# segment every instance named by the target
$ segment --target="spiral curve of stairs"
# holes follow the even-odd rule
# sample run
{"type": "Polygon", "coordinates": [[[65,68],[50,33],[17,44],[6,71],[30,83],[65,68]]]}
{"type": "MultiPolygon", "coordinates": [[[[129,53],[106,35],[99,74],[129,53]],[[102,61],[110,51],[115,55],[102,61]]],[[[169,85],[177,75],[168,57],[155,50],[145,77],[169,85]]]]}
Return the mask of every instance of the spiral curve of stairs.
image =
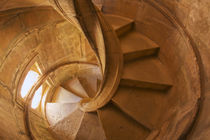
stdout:
{"type": "MultiPolygon", "coordinates": [[[[193,127],[196,120],[199,107],[202,86],[201,85],[200,69],[196,54],[189,44],[188,38],[185,36],[183,31],[172,17],[166,14],[168,10],[162,9],[149,0],[136,1],[136,4],[143,5],[137,13],[134,13],[135,17],[126,13],[119,13],[120,10],[135,7],[127,1],[123,1],[121,7],[112,7],[108,0],[102,4],[93,3],[91,0],[50,0],[45,3],[43,7],[8,10],[0,16],[4,17],[11,16],[11,19],[5,21],[13,20],[13,13],[19,12],[17,25],[14,25],[14,29],[20,25],[21,34],[17,38],[17,44],[15,37],[10,39],[15,42],[11,46],[12,49],[5,53],[4,61],[1,65],[1,69],[5,71],[12,63],[12,59],[18,58],[17,64],[11,65],[12,67],[19,66],[15,75],[12,85],[15,96],[12,96],[12,101],[19,110],[14,113],[16,116],[14,120],[20,119],[19,125],[21,129],[20,133],[24,139],[63,140],[169,140],[185,139],[193,127]],[[39,72],[39,77],[35,84],[30,87],[26,97],[20,97],[20,91],[29,71],[39,72]],[[56,18],[51,17],[45,21],[46,25],[28,19],[31,13],[39,9],[42,10],[43,14],[50,15],[57,13],[56,18]],[[34,98],[39,94],[38,104],[37,108],[32,106],[34,98]],[[20,56],[16,52],[24,50],[26,47],[28,52],[20,56]],[[29,43],[32,39],[36,43],[34,47],[29,43]],[[193,60],[188,63],[189,59],[193,60]],[[173,38],[175,36],[177,40],[173,38]]],[[[12,24],[5,29],[11,30],[12,24]]],[[[40,21],[45,20],[41,16],[40,21]]]]}
{"type": "MultiPolygon", "coordinates": [[[[172,81],[167,71],[167,69],[158,58],[159,46],[153,41],[147,37],[135,31],[133,21],[129,19],[115,15],[103,15],[112,26],[119,38],[124,58],[124,63],[123,72],[119,86],[114,96],[108,104],[94,112],[89,113],[81,111],[77,105],[79,96],[75,96],[73,92],[69,93],[74,96],[75,101],[63,103],[48,103],[48,108],[55,108],[56,105],[59,111],[53,113],[62,114],[62,112],[68,106],[68,115],[60,115],[64,117],[52,125],[51,128],[54,134],[58,139],[97,140],[103,140],[108,139],[113,140],[130,139],[134,140],[145,139],[152,139],[158,135],[158,129],[163,123],[163,116],[165,108],[164,103],[165,98],[164,96],[167,92],[173,86],[172,81]],[[163,104],[159,104],[160,100],[163,104]],[[67,125],[67,128],[63,127],[67,125]]],[[[78,88],[83,90],[83,92],[87,92],[82,87],[78,88]]],[[[95,82],[93,87],[97,87],[97,82],[95,82]]],[[[82,86],[81,82],[77,79],[79,85],[82,86]]],[[[52,114],[48,116],[53,116],[52,114]]]]}

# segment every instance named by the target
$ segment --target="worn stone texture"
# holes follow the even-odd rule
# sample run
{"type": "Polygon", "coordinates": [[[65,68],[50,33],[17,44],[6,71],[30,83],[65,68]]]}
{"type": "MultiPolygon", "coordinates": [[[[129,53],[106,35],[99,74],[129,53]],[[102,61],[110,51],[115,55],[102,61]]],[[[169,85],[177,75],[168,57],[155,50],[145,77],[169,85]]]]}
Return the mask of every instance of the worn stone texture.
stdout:
{"type": "Polygon", "coordinates": [[[105,137],[104,131],[99,121],[97,114],[91,113],[85,113],[84,116],[83,120],[79,129],[75,140],[106,140],[106,135],[105,137]]]}
{"type": "Polygon", "coordinates": [[[201,100],[202,103],[200,107],[200,112],[199,112],[197,120],[193,128],[191,135],[189,135],[189,139],[198,140],[203,139],[201,140],[205,140],[209,139],[209,121],[208,117],[210,113],[208,109],[210,100],[209,97],[209,90],[210,82],[209,84],[210,72],[210,67],[209,63],[210,55],[210,42],[209,38],[210,32],[210,2],[207,0],[200,1],[198,0],[186,1],[188,0],[179,1],[159,0],[157,0],[172,12],[177,18],[186,29],[186,30],[192,38],[195,43],[197,49],[199,54],[200,54],[203,68],[202,73],[203,88],[203,92],[201,100]]]}
{"type": "MultiPolygon", "coordinates": [[[[167,66],[169,74],[173,79],[173,87],[165,96],[168,100],[163,103],[159,102],[167,106],[160,122],[165,121],[158,132],[151,136],[161,140],[176,139],[183,133],[188,133],[188,139],[199,140],[208,140],[210,135],[209,120],[210,84],[209,80],[210,76],[210,67],[209,63],[210,57],[210,42],[209,38],[210,32],[210,4],[209,0],[184,0],[180,1],[164,0],[159,0],[155,1],[149,0],[93,0],[96,4],[100,5],[104,13],[118,15],[132,19],[135,23],[135,30],[151,39],[161,47],[158,57],[161,63],[167,66]],[[193,119],[196,119],[191,131],[187,131],[191,126],[193,119]],[[199,106],[199,115],[195,115],[199,106]],[[201,96],[201,104],[197,101],[201,96]]],[[[97,63],[96,58],[87,40],[78,28],[66,21],[56,12],[52,8],[48,7],[30,8],[36,6],[44,6],[49,5],[48,1],[42,0],[2,0],[0,3],[0,93],[0,139],[29,139],[24,123],[24,110],[22,105],[17,104],[16,98],[19,93],[17,89],[21,77],[29,62],[34,59],[38,62],[43,73],[49,72],[52,68],[71,61],[85,61],[97,63]],[[15,10],[10,10],[14,8],[19,8],[15,10]]],[[[103,37],[108,37],[113,35],[109,28],[105,28],[102,36],[97,19],[89,15],[85,12],[89,7],[82,5],[80,8],[85,17],[83,22],[87,27],[94,42],[99,46],[104,46],[103,41],[103,37]],[[95,33],[96,29],[99,32],[95,33]]],[[[37,139],[51,139],[47,129],[48,125],[45,119],[38,115],[30,112],[30,128],[34,131],[33,136],[37,139]]],[[[65,66],[50,74],[51,79],[56,86],[69,79],[76,76],[81,67],[78,65],[73,66],[65,66]]],[[[114,45],[119,45],[110,38],[105,40],[105,44],[111,44],[111,49],[106,52],[108,57],[111,53],[110,61],[107,63],[110,67],[108,74],[112,82],[116,73],[114,73],[115,64],[119,63],[117,58],[121,55],[114,45]]],[[[66,137],[73,138],[69,134],[73,132],[76,137],[76,129],[69,127],[64,120],[55,130],[59,130],[59,134],[62,138],[66,137]]],[[[114,121],[110,119],[110,112],[104,116],[100,116],[108,124],[104,124],[108,134],[112,134],[119,138],[124,135],[118,135],[118,129],[123,129],[120,125],[116,127],[114,135],[110,128],[114,121]]],[[[130,118],[126,118],[125,114],[115,119],[119,122],[119,118],[130,121],[130,118]]],[[[104,50],[99,48],[99,53],[101,50],[101,56],[105,62],[104,50]]],[[[110,109],[113,114],[117,116],[123,113],[118,110],[114,114],[110,109]]],[[[128,132],[125,128],[121,131],[127,136],[128,132]]],[[[107,85],[107,90],[112,86],[110,81],[107,85]]],[[[137,129],[132,126],[131,127],[137,135],[137,129]]],[[[123,121],[126,127],[130,125],[123,121]]],[[[85,135],[87,132],[81,128],[85,135]]],[[[132,121],[134,126],[137,124],[132,121]]],[[[85,137],[81,134],[82,139],[85,137]]],[[[76,125],[77,129],[80,125],[76,125]]]]}
{"type": "MultiPolygon", "coordinates": [[[[12,4],[8,1],[3,4],[1,0],[1,7],[7,9],[1,9],[0,11],[12,8],[14,6],[25,6],[30,8],[11,10],[0,12],[0,63],[0,88],[1,102],[0,100],[1,119],[0,123],[2,130],[0,134],[0,139],[28,139],[28,134],[25,125],[24,109],[18,97],[20,94],[18,90],[19,83],[25,69],[29,69],[28,66],[29,62],[33,60],[37,61],[43,74],[52,68],[63,63],[67,63],[71,61],[84,61],[95,58],[94,54],[90,50],[90,48],[84,36],[75,26],[68,22],[50,7],[41,7],[33,8],[29,6],[33,6],[41,2],[42,1],[31,1],[32,5],[28,4],[29,0],[25,5],[21,2],[15,1],[12,4]]],[[[39,139],[40,137],[44,138],[41,134],[48,132],[46,123],[43,127],[42,123],[47,121],[41,116],[33,115],[29,116],[31,120],[38,123],[32,124],[34,130],[34,136],[39,139]]],[[[65,72],[61,70],[64,74],[58,75],[61,77],[55,77],[51,76],[55,82],[55,84],[68,78],[67,71],[72,78],[71,70],[74,74],[78,70],[73,67],[68,67],[65,72]]]]}
{"type": "Polygon", "coordinates": [[[24,0],[2,0],[0,3],[0,11],[8,10],[10,9],[17,8],[26,7],[41,6],[45,6],[49,5],[49,2],[45,0],[28,0],[22,1],[24,0]]]}
{"type": "Polygon", "coordinates": [[[30,128],[28,129],[32,129],[30,131],[34,133],[32,135],[33,139],[42,140],[55,140],[55,138],[51,134],[49,130],[49,125],[45,118],[44,119],[44,115],[43,115],[37,111],[35,111],[31,109],[31,111],[30,109],[28,113],[29,119],[29,124],[30,128]]]}
{"type": "Polygon", "coordinates": [[[76,136],[81,124],[84,117],[84,112],[83,112],[78,109],[76,110],[71,114],[53,126],[50,127],[50,128],[52,132],[56,137],[57,139],[68,140],[73,140],[77,137],[76,136]]]}
{"type": "Polygon", "coordinates": [[[133,19],[135,22],[135,29],[155,42],[160,46],[159,58],[163,64],[167,65],[170,74],[173,78],[173,87],[166,96],[168,99],[168,109],[166,109],[169,115],[163,115],[163,118],[170,116],[170,120],[166,121],[161,130],[159,136],[160,139],[177,139],[181,133],[191,126],[190,125],[194,118],[196,112],[198,100],[200,97],[201,90],[200,83],[200,74],[199,72],[200,68],[197,62],[197,58],[191,44],[187,41],[186,37],[175,23],[168,18],[166,14],[158,9],[159,7],[150,3],[154,2],[131,0],[133,1],[123,0],[104,0],[103,5],[102,11],[107,14],[111,14],[118,15],[129,18],[133,19]],[[176,125],[177,123],[176,127],[171,127],[176,125]],[[172,107],[174,105],[177,107],[172,107]],[[164,133],[166,135],[163,137],[164,133]]]}

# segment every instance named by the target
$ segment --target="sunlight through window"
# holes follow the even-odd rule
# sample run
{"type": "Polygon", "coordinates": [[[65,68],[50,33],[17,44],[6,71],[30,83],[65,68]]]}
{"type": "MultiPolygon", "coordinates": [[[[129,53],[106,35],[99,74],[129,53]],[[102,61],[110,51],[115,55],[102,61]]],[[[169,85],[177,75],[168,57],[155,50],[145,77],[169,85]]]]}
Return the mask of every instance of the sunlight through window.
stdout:
{"type": "Polygon", "coordinates": [[[43,89],[41,85],[37,91],[36,91],[32,100],[31,108],[32,107],[34,109],[35,109],[39,106],[41,99],[42,95],[42,91],[43,89]]]}
{"type": "Polygon", "coordinates": [[[27,75],[25,79],[21,88],[21,97],[24,98],[29,92],[33,85],[37,82],[39,78],[39,74],[31,70],[27,73],[27,75]]]}
{"type": "Polygon", "coordinates": [[[44,110],[45,103],[47,95],[49,91],[49,87],[47,87],[47,88],[44,95],[42,99],[42,109],[44,110]]]}

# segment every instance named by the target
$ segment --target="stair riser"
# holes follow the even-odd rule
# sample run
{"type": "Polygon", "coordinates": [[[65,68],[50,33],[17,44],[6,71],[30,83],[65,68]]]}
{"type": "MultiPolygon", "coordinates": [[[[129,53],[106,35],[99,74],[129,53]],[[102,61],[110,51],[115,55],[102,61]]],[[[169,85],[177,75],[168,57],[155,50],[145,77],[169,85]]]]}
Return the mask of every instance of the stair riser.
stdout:
{"type": "Polygon", "coordinates": [[[150,131],[141,125],[139,124],[129,116],[127,115],[115,106],[112,104],[110,104],[108,105],[102,109],[98,110],[98,115],[104,129],[104,130],[107,140],[142,140],[146,138],[150,132],[150,131]]]}
{"type": "Polygon", "coordinates": [[[159,48],[155,48],[153,49],[152,49],[140,51],[135,52],[127,53],[124,54],[124,62],[127,62],[135,60],[143,57],[152,56],[156,56],[158,54],[159,50],[159,48]]]}
{"type": "Polygon", "coordinates": [[[122,86],[135,87],[140,88],[151,89],[155,90],[168,91],[166,90],[170,89],[171,85],[168,85],[156,83],[151,83],[143,81],[136,81],[128,79],[121,79],[120,85],[122,86]]]}
{"type": "Polygon", "coordinates": [[[121,27],[117,29],[116,28],[116,33],[118,36],[119,37],[127,33],[133,29],[134,23],[132,23],[134,22],[130,23],[121,27]]]}
{"type": "Polygon", "coordinates": [[[120,106],[117,102],[117,100],[116,102],[113,98],[112,101],[113,105],[114,105],[124,113],[135,121],[140,125],[146,129],[146,130],[150,131],[155,127],[150,124],[145,124],[145,123],[140,121],[136,118],[131,115],[131,113],[129,113],[129,111],[120,106]]]}

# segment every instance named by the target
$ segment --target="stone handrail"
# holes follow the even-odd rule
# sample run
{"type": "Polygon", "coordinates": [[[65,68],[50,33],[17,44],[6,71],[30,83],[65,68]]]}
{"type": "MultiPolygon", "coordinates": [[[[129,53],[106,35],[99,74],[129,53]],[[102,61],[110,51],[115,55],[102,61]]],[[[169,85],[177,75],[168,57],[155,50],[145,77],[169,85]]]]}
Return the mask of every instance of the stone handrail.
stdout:
{"type": "Polygon", "coordinates": [[[99,10],[98,11],[90,0],[52,0],[51,2],[53,7],[60,13],[69,21],[75,24],[76,27],[80,29],[84,34],[88,40],[92,48],[95,52],[102,71],[103,77],[103,81],[100,88],[98,92],[94,98],[89,98],[81,100],[81,110],[89,112],[94,111],[108,103],[114,94],[119,84],[120,80],[120,76],[122,68],[123,63],[122,59],[123,59],[118,39],[112,28],[104,19],[99,10]]]}

